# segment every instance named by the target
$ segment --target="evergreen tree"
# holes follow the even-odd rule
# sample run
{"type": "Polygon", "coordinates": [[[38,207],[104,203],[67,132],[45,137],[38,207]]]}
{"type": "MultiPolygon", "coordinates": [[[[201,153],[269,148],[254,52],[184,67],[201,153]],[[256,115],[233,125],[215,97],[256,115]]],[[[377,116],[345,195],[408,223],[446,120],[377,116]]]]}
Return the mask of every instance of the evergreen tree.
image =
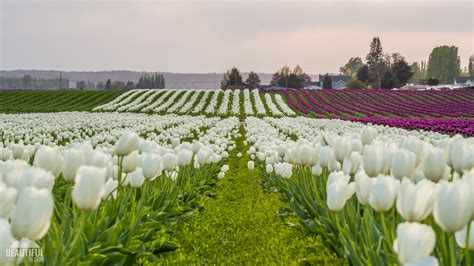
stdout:
{"type": "Polygon", "coordinates": [[[399,88],[405,85],[414,73],[409,65],[405,60],[404,57],[397,53],[392,54],[393,62],[391,66],[391,69],[393,73],[394,82],[393,86],[399,88]]]}
{"type": "Polygon", "coordinates": [[[386,65],[384,61],[384,57],[383,50],[379,37],[374,37],[371,43],[369,52],[366,57],[367,64],[369,72],[369,81],[375,84],[375,86],[381,86],[381,77],[385,70],[386,65]]]}
{"type": "Polygon", "coordinates": [[[323,79],[322,84],[323,89],[332,89],[332,78],[327,74],[326,74],[323,79]]]}
{"type": "Polygon", "coordinates": [[[357,79],[364,83],[368,82],[369,80],[369,72],[368,67],[367,65],[363,65],[357,72],[357,79]]]}

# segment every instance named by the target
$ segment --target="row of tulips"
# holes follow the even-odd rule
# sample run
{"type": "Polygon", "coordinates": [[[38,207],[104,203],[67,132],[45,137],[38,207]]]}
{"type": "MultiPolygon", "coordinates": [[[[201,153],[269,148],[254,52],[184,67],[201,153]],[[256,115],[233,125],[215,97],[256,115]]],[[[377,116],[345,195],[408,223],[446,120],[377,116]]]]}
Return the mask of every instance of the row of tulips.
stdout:
{"type": "Polygon", "coordinates": [[[436,134],[405,131],[393,135],[392,128],[378,127],[367,127],[362,124],[332,120],[314,120],[302,118],[247,118],[247,142],[251,145],[247,151],[252,159],[248,166],[253,169],[257,160],[262,182],[269,191],[279,191],[288,202],[290,210],[299,216],[301,223],[296,226],[313,234],[321,235],[328,245],[355,265],[391,265],[395,264],[412,265],[472,265],[474,257],[474,208],[474,138],[452,137],[436,134]]]}
{"type": "Polygon", "coordinates": [[[294,116],[295,114],[280,95],[276,94],[275,99],[266,93],[260,94],[258,90],[248,91],[250,90],[229,90],[225,91],[221,90],[195,90],[189,89],[185,90],[169,89],[142,89],[138,90],[131,90],[121,95],[112,101],[103,105],[94,108],[93,111],[143,112],[149,113],[172,114],[176,113],[181,114],[199,114],[227,116],[228,115],[240,115],[240,105],[242,104],[245,115],[253,116],[254,115],[262,116],[267,115],[265,104],[270,108],[268,115],[277,116],[294,116]],[[240,94],[243,94],[243,102],[241,102],[240,94]]]}
{"type": "Polygon", "coordinates": [[[5,251],[9,248],[20,248],[42,247],[45,264],[58,265],[83,263],[94,264],[114,264],[149,263],[155,261],[158,253],[178,248],[171,235],[170,225],[183,216],[192,215],[195,208],[199,206],[195,200],[198,196],[209,191],[218,178],[223,178],[229,168],[225,163],[229,151],[235,148],[233,138],[239,135],[237,118],[219,119],[208,118],[203,120],[212,120],[211,127],[197,135],[192,142],[175,139],[170,143],[141,138],[137,133],[126,131],[115,139],[112,146],[93,147],[90,142],[75,142],[66,147],[56,146],[32,146],[31,156],[17,158],[8,147],[1,148],[0,178],[0,265],[20,263],[22,258],[7,257],[5,251]]]}
{"type": "Polygon", "coordinates": [[[474,104],[474,92],[470,90],[448,91],[397,91],[375,90],[326,90],[318,91],[289,89],[283,92],[286,97],[291,96],[299,100],[296,102],[293,101],[292,106],[297,109],[304,109],[318,117],[345,117],[349,116],[384,117],[416,117],[420,118],[429,117],[470,118],[474,117],[474,111],[471,106],[474,104]]]}

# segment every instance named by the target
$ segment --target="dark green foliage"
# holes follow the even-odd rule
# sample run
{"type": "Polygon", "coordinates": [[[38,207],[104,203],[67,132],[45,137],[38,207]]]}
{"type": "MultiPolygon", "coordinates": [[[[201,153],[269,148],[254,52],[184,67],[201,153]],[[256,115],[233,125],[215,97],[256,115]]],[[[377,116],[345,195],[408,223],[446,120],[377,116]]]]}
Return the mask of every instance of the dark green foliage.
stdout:
{"type": "Polygon", "coordinates": [[[454,77],[459,76],[461,71],[460,66],[460,59],[458,53],[458,47],[445,45],[434,48],[430,54],[427,69],[427,78],[435,78],[444,83],[451,83],[454,81],[454,77]]]}
{"type": "Polygon", "coordinates": [[[474,77],[474,68],[473,64],[474,60],[474,55],[471,55],[469,58],[468,68],[468,72],[470,77],[474,77]]]}
{"type": "Polygon", "coordinates": [[[233,68],[225,73],[221,82],[221,89],[226,89],[230,86],[240,85],[243,84],[243,79],[238,68],[234,67],[233,68]]]}
{"type": "Polygon", "coordinates": [[[347,88],[352,89],[364,89],[367,87],[362,82],[357,79],[352,79],[351,81],[346,84],[347,88]]]}
{"type": "Polygon", "coordinates": [[[331,77],[327,74],[326,74],[323,79],[322,85],[323,89],[332,89],[332,81],[331,77]]]}
{"type": "Polygon", "coordinates": [[[439,83],[438,79],[433,78],[429,78],[431,79],[428,79],[427,84],[431,86],[435,86],[439,84],[439,83]]]}
{"type": "Polygon", "coordinates": [[[391,65],[391,69],[393,73],[394,78],[393,83],[394,87],[400,88],[401,87],[405,85],[412,76],[414,73],[411,68],[409,64],[405,61],[404,57],[397,53],[396,53],[392,55],[392,59],[393,61],[391,65]]]}
{"type": "Polygon", "coordinates": [[[90,111],[95,107],[113,100],[125,91],[121,90],[111,91],[89,91],[67,90],[26,90],[24,91],[8,91],[0,92],[0,112],[9,113],[47,112],[74,111],[90,111]]]}
{"type": "Polygon", "coordinates": [[[361,81],[362,82],[368,82],[369,78],[369,72],[368,67],[367,65],[363,65],[357,72],[357,79],[361,81]]]}
{"type": "Polygon", "coordinates": [[[156,73],[153,75],[146,74],[141,76],[138,83],[136,84],[136,88],[139,89],[164,89],[165,87],[165,83],[164,76],[161,74],[156,73]]]}
{"type": "Polygon", "coordinates": [[[343,66],[340,69],[340,73],[344,75],[351,76],[357,73],[360,68],[364,65],[361,58],[357,57],[351,57],[347,63],[343,66]]]}
{"type": "Polygon", "coordinates": [[[282,67],[282,69],[278,71],[274,74],[270,83],[272,85],[276,85],[287,88],[300,88],[303,86],[303,82],[306,82],[311,80],[310,76],[305,73],[299,65],[298,65],[292,70],[287,66],[282,67]]]}
{"type": "Polygon", "coordinates": [[[69,89],[69,80],[64,78],[61,79],[57,78],[53,79],[33,78],[29,75],[25,75],[22,77],[0,77],[0,88],[6,88],[29,89],[60,89],[60,85],[62,89],[69,89]]]}

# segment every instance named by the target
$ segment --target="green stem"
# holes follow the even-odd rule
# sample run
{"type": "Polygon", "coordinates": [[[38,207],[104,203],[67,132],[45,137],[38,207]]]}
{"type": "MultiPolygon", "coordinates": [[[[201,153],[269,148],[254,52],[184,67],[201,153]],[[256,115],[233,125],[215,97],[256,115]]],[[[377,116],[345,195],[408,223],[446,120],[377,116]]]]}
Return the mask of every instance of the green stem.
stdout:
{"type": "Polygon", "coordinates": [[[449,243],[449,249],[450,261],[451,259],[450,265],[457,265],[456,262],[456,252],[455,248],[456,246],[454,233],[450,233],[452,234],[448,235],[449,243]]]}
{"type": "Polygon", "coordinates": [[[467,226],[467,232],[465,242],[465,251],[466,253],[465,258],[466,266],[471,266],[471,253],[469,243],[471,226],[472,222],[469,222],[467,226]]]}

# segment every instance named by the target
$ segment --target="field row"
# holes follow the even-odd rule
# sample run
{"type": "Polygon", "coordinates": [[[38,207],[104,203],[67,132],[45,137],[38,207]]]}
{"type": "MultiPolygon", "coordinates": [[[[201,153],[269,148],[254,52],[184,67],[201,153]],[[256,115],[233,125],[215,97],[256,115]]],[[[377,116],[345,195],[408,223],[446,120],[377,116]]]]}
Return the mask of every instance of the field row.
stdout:
{"type": "MultiPolygon", "coordinates": [[[[311,235],[318,235],[342,257],[346,258],[353,265],[471,265],[471,258],[474,247],[474,197],[474,139],[457,136],[450,138],[439,134],[376,126],[368,127],[358,123],[335,120],[320,120],[308,118],[246,118],[247,140],[250,147],[247,152],[253,160],[248,161],[248,168],[260,172],[261,182],[268,191],[278,191],[287,202],[290,210],[301,219],[296,226],[311,235]]],[[[288,209],[281,214],[288,215],[288,209]]]]}
{"type": "Polygon", "coordinates": [[[182,114],[205,115],[230,116],[292,116],[296,114],[292,109],[288,107],[281,95],[275,94],[261,93],[257,90],[199,90],[145,89],[143,90],[132,90],[125,93],[113,100],[107,103],[96,107],[93,111],[142,112],[164,114],[182,114]]]}
{"type": "Polygon", "coordinates": [[[376,117],[393,118],[397,117],[412,118],[474,118],[474,90],[444,91],[396,91],[374,90],[324,90],[320,91],[302,90],[287,90],[281,93],[284,95],[291,107],[301,114],[309,114],[317,118],[365,117],[376,117]]]}

